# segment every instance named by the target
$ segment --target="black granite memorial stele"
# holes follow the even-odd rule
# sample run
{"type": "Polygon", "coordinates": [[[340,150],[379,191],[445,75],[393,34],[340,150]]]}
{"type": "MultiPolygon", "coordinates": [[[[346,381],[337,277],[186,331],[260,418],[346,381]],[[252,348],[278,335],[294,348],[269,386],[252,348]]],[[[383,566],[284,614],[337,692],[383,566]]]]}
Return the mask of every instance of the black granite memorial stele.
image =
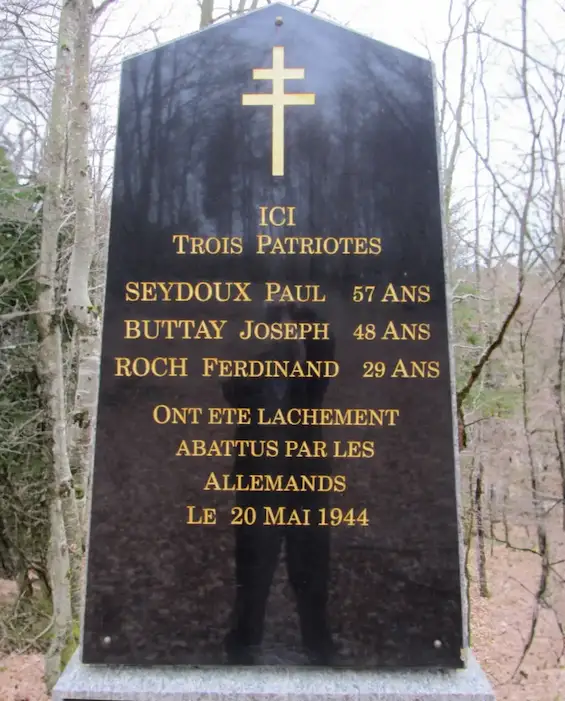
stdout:
{"type": "Polygon", "coordinates": [[[105,309],[82,652],[83,662],[134,665],[319,665],[354,668],[401,667],[461,667],[463,646],[454,429],[432,67],[427,61],[278,3],[126,60],[122,72],[105,309]]]}

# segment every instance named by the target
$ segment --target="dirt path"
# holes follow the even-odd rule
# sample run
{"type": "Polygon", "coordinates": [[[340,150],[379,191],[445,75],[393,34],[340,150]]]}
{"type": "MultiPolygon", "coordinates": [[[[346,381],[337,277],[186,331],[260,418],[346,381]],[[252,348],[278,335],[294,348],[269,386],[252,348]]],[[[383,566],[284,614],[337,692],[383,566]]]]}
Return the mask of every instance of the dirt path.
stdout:
{"type": "Polygon", "coordinates": [[[565,660],[558,658],[564,645],[553,611],[541,610],[535,641],[518,674],[513,676],[529,633],[534,600],[532,593],[537,589],[539,573],[539,557],[533,554],[511,551],[502,546],[496,546],[492,557],[488,559],[489,588],[492,594],[489,599],[480,598],[476,587],[472,586],[473,635],[472,643],[475,653],[495,688],[497,701],[565,701],[565,660]]]}
{"type": "Polygon", "coordinates": [[[44,690],[43,683],[43,661],[41,655],[11,655],[0,660],[0,698],[4,701],[50,701],[44,690]]]}

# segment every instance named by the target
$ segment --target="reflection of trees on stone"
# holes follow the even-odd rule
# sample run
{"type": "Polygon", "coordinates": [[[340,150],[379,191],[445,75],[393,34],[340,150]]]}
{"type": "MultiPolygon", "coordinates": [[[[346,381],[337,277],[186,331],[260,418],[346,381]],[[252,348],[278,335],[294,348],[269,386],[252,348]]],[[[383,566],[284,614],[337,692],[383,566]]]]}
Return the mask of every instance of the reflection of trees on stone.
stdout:
{"type": "Polygon", "coordinates": [[[122,150],[133,156],[133,162],[124,164],[123,174],[125,194],[134,197],[139,213],[139,198],[149,197],[142,205],[142,210],[147,210],[150,220],[162,222],[159,213],[167,220],[166,206],[176,205],[173,210],[175,218],[185,213],[182,208],[187,202],[183,186],[184,179],[199,161],[207,141],[216,137],[208,123],[216,118],[214,114],[223,97],[220,84],[225,80],[225,70],[234,70],[235,61],[226,60],[225,50],[220,56],[211,42],[200,40],[200,47],[172,45],[131,60],[124,68],[122,108],[125,115],[131,114],[132,118],[122,120],[120,138],[122,150]],[[158,199],[163,199],[162,209],[155,207],[158,199]]]}
{"type": "MultiPolygon", "coordinates": [[[[162,249],[162,237],[177,231],[198,236],[243,236],[246,255],[232,258],[230,272],[256,281],[275,275],[287,280],[327,281],[331,286],[363,280],[367,284],[389,281],[403,282],[424,264],[439,268],[435,246],[428,245],[431,238],[440,236],[439,210],[430,212],[428,202],[438,200],[431,79],[427,63],[395,51],[394,56],[360,45],[349,62],[339,65],[340,75],[330,84],[319,82],[315,68],[307,68],[313,89],[317,91],[317,109],[287,107],[285,130],[287,173],[274,182],[270,173],[272,112],[268,106],[242,110],[240,94],[250,89],[271,92],[272,84],[251,81],[250,66],[269,65],[269,56],[251,43],[227,33],[213,41],[205,34],[133,59],[124,68],[122,110],[132,118],[121,120],[116,192],[130,218],[122,226],[145,232],[149,243],[139,254],[138,269],[146,267],[162,249]],[[377,236],[383,239],[382,256],[255,256],[255,236],[259,233],[257,205],[296,205],[296,227],[266,227],[260,232],[278,236],[377,236]]],[[[224,276],[213,258],[200,259],[192,274],[208,277],[224,276]]],[[[188,275],[193,261],[183,261],[182,276],[188,275]]]]}
{"type": "Polygon", "coordinates": [[[217,232],[221,236],[230,235],[233,227],[234,207],[234,166],[235,150],[233,146],[237,143],[235,137],[235,127],[232,110],[228,107],[224,107],[224,111],[218,115],[210,114],[209,131],[210,136],[205,153],[204,172],[205,191],[204,200],[205,213],[210,212],[217,232]]]}
{"type": "Polygon", "coordinates": [[[366,181],[378,183],[377,190],[378,223],[387,239],[387,248],[394,256],[393,277],[399,277],[406,268],[405,252],[414,247],[414,241],[421,242],[418,265],[440,267],[437,258],[438,246],[430,246],[430,241],[440,235],[439,200],[433,95],[433,82],[428,63],[399,52],[393,56],[390,51],[382,51],[377,63],[373,53],[358,56],[355,69],[359,79],[366,88],[366,97],[361,106],[363,135],[361,139],[375,155],[375,159],[360,159],[366,169],[366,181]],[[437,208],[430,210],[430,202],[438,202],[437,208]],[[435,258],[425,260],[430,254],[435,258]]]}
{"type": "MultiPolygon", "coordinates": [[[[238,105],[238,87],[245,69],[238,67],[242,50],[234,41],[220,47],[205,36],[190,42],[179,42],[133,59],[125,65],[122,77],[121,121],[118,142],[114,205],[116,222],[123,212],[120,226],[127,231],[137,231],[148,243],[137,252],[136,265],[140,271],[147,267],[162,248],[163,235],[177,231],[199,235],[232,234],[238,201],[242,199],[233,183],[235,176],[233,162],[237,155],[231,145],[236,138],[234,111],[238,105]]],[[[247,203],[248,218],[255,219],[255,213],[247,203]]]]}

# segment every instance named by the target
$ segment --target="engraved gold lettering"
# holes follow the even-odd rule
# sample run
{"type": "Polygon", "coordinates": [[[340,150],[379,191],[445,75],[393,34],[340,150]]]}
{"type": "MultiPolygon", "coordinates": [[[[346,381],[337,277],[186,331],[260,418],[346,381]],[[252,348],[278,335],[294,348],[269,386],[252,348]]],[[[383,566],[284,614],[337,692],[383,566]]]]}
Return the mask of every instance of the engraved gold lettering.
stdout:
{"type": "Polygon", "coordinates": [[[353,335],[357,340],[362,341],[371,341],[375,340],[376,336],[376,328],[375,324],[359,324],[354,331],[353,335]]]}
{"type": "Polygon", "coordinates": [[[152,415],[153,421],[159,425],[170,424],[198,424],[203,412],[203,408],[180,407],[182,408],[171,407],[164,405],[156,405],[153,410],[152,415]]]}
{"type": "Polygon", "coordinates": [[[125,300],[132,302],[186,302],[190,301],[205,302],[213,301],[222,302],[252,302],[251,298],[247,291],[252,284],[248,282],[200,282],[196,283],[182,282],[135,282],[131,281],[126,283],[125,290],[125,300]]]}
{"type": "Polygon", "coordinates": [[[373,441],[360,441],[356,440],[342,441],[337,440],[333,442],[333,457],[338,458],[372,458],[375,454],[375,446],[373,441]]]}
{"type": "Polygon", "coordinates": [[[177,255],[240,255],[243,251],[243,240],[241,236],[234,236],[220,237],[216,236],[202,237],[198,237],[187,234],[172,234],[172,240],[176,247],[175,251],[177,255]]]}
{"type": "MultiPolygon", "coordinates": [[[[204,486],[204,490],[216,490],[221,491],[222,489],[218,480],[214,472],[211,472],[208,477],[204,486]]],[[[226,477],[226,475],[223,476],[226,477]]]]}
{"type": "Polygon", "coordinates": [[[243,340],[248,340],[254,338],[261,340],[330,340],[329,323],[325,322],[277,322],[270,324],[249,320],[245,320],[243,330],[239,332],[239,337],[243,340]]]}
{"type": "Polygon", "coordinates": [[[280,227],[286,225],[285,207],[280,206],[270,208],[269,215],[269,220],[272,225],[276,227],[280,227]],[[283,216],[277,222],[275,218],[275,214],[278,210],[283,216]]]}
{"type": "Polygon", "coordinates": [[[319,475],[311,474],[291,475],[245,474],[247,475],[226,473],[219,475],[211,471],[206,480],[203,491],[252,492],[315,492],[326,493],[330,492],[341,493],[345,492],[347,488],[346,475],[319,475]]]}
{"type": "Polygon", "coordinates": [[[385,363],[381,361],[371,362],[372,361],[367,361],[363,363],[363,377],[366,378],[381,379],[385,376],[387,368],[385,363]]]}
{"type": "Polygon", "coordinates": [[[402,303],[425,303],[429,302],[431,298],[431,294],[429,285],[401,285],[396,287],[391,283],[387,285],[381,301],[383,302],[402,303]]]}
{"type": "Polygon", "coordinates": [[[257,514],[255,507],[244,507],[236,506],[231,509],[231,524],[236,526],[247,525],[252,525],[256,522],[257,514]]]}
{"type": "Polygon", "coordinates": [[[430,339],[431,333],[429,323],[401,323],[398,325],[390,320],[380,340],[399,340],[426,341],[430,339]]]}
{"type": "Polygon", "coordinates": [[[187,519],[186,523],[189,525],[212,525],[216,524],[216,509],[208,507],[203,508],[190,505],[185,508],[187,508],[187,519]]]}
{"type": "Polygon", "coordinates": [[[311,256],[318,255],[380,255],[382,251],[381,239],[377,237],[330,237],[286,236],[281,237],[264,234],[257,234],[256,239],[256,254],[261,255],[307,255],[311,256]]]}
{"type": "Polygon", "coordinates": [[[169,340],[178,338],[184,340],[194,339],[215,340],[223,339],[222,331],[228,320],[216,320],[200,321],[183,319],[179,320],[165,319],[166,320],[124,319],[125,330],[124,338],[129,340],[142,338],[154,340],[160,338],[169,340]]]}
{"type": "Polygon", "coordinates": [[[368,527],[369,521],[366,508],[362,509],[357,513],[354,509],[344,510],[337,507],[332,508],[322,508],[318,509],[317,514],[318,520],[317,525],[329,527],[346,526],[352,527],[355,526],[368,527]]]}
{"type": "Polygon", "coordinates": [[[437,379],[440,375],[440,365],[439,361],[411,361],[408,365],[399,358],[391,374],[392,378],[415,379],[425,378],[432,379],[437,379]]]}
{"type": "Polygon", "coordinates": [[[325,441],[320,440],[308,441],[301,441],[287,440],[285,443],[285,457],[306,458],[324,458],[328,457],[328,450],[325,441]]]}
{"type": "Polygon", "coordinates": [[[203,364],[202,377],[248,377],[252,378],[265,377],[309,378],[336,377],[340,371],[338,361],[295,361],[261,360],[257,359],[247,360],[225,360],[215,357],[202,357],[203,364]]]}
{"type": "Polygon", "coordinates": [[[260,407],[257,411],[257,425],[285,425],[337,426],[395,426],[400,413],[400,409],[384,409],[362,408],[341,409],[337,408],[304,408],[294,407],[286,410],[277,409],[272,413],[267,413],[265,409],[260,407]]]}
{"type": "Polygon", "coordinates": [[[208,423],[211,425],[223,424],[228,425],[250,425],[252,421],[251,412],[251,408],[239,407],[219,407],[221,408],[210,407],[208,410],[208,423]]]}
{"type": "Polygon", "coordinates": [[[241,457],[264,458],[273,458],[278,456],[279,452],[279,448],[278,441],[273,439],[269,440],[242,440],[238,439],[228,440],[216,440],[208,441],[201,439],[192,439],[188,440],[181,440],[179,445],[175,454],[178,457],[241,457]]]}
{"type": "Polygon", "coordinates": [[[273,207],[264,206],[260,206],[260,227],[268,226],[269,224],[275,227],[290,226],[295,226],[294,218],[294,214],[296,207],[277,206],[273,207]]]}
{"type": "Polygon", "coordinates": [[[291,509],[287,507],[276,507],[264,506],[264,526],[311,526],[310,521],[311,509],[291,509]]]}
{"type": "Polygon", "coordinates": [[[327,301],[327,296],[320,291],[320,285],[303,284],[289,285],[283,285],[277,282],[265,282],[265,301],[270,302],[280,302],[321,303],[327,301]]]}
{"type": "Polygon", "coordinates": [[[188,375],[187,368],[188,359],[185,357],[159,357],[151,359],[143,357],[130,358],[128,357],[115,357],[115,370],[114,375],[118,377],[145,377],[151,375],[157,377],[163,377],[167,376],[176,377],[184,377],[188,375]]]}

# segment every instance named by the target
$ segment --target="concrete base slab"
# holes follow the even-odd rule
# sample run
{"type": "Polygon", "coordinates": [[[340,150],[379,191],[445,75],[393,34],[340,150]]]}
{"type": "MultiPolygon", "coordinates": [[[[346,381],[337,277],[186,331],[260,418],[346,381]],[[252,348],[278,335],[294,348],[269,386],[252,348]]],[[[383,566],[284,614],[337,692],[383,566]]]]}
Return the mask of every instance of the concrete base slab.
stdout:
{"type": "Polygon", "coordinates": [[[312,668],[256,667],[249,668],[229,667],[124,667],[82,664],[77,651],[55,687],[52,701],[495,701],[492,689],[475,658],[469,654],[467,668],[462,670],[424,670],[364,671],[312,668]]]}

